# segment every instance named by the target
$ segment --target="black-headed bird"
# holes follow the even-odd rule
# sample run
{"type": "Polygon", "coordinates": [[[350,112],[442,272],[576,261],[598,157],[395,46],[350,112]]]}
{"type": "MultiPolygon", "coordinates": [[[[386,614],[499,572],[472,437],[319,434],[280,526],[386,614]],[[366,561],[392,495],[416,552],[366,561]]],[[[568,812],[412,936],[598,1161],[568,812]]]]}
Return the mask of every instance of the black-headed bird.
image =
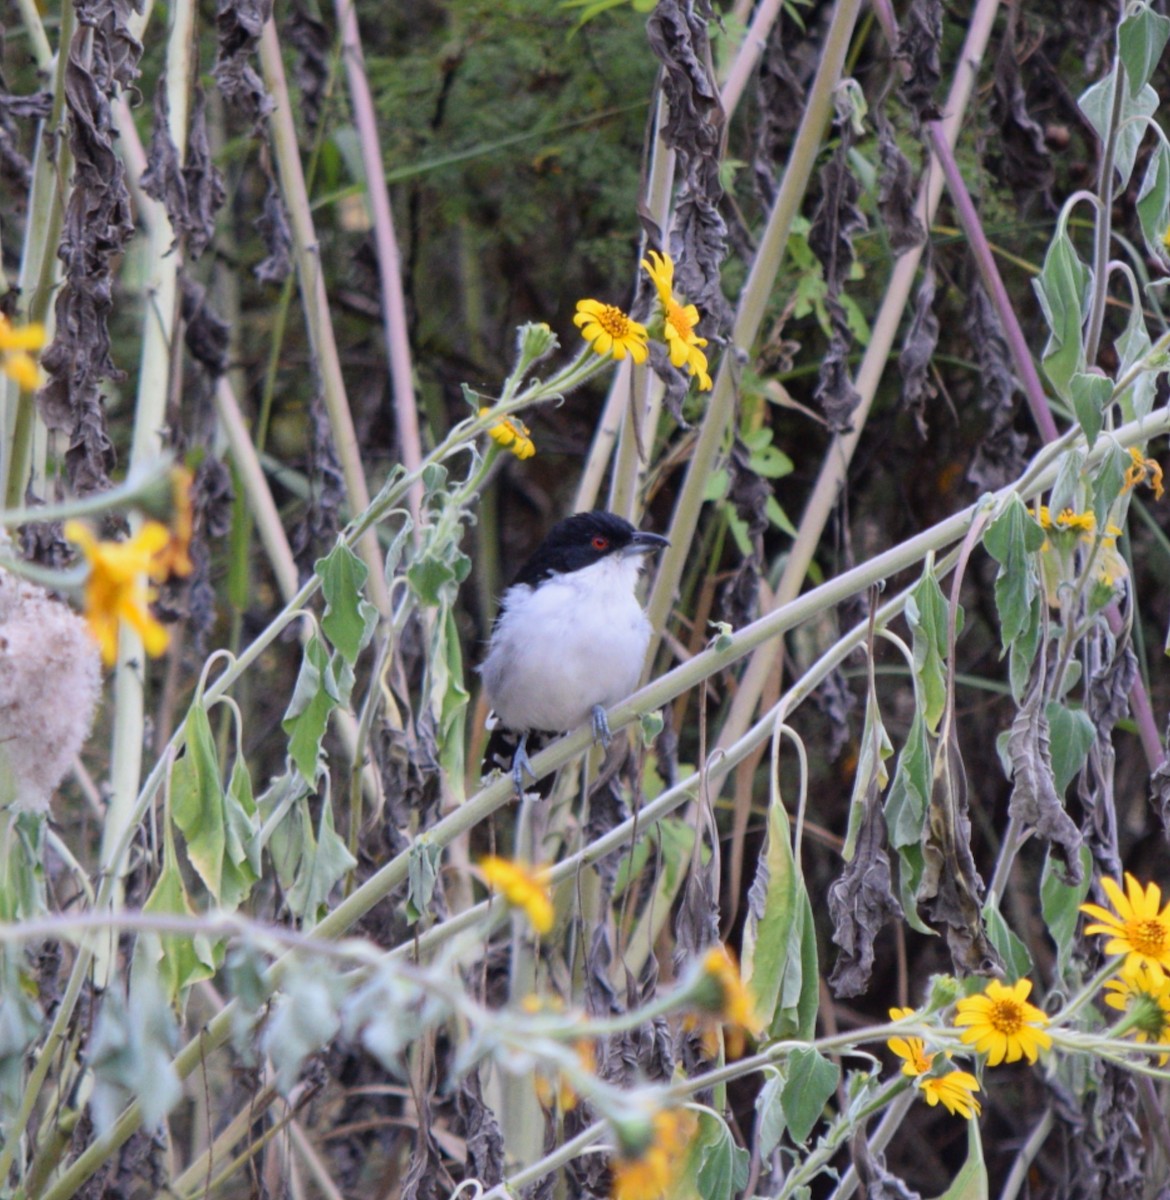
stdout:
{"type": "Polygon", "coordinates": [[[640,531],[620,516],[597,510],[574,515],[556,524],[501,598],[501,608],[481,670],[496,729],[512,734],[511,774],[518,794],[523,794],[523,774],[535,779],[526,749],[529,732],[563,734],[591,720],[595,740],[608,747],[611,738],[605,711],[637,689],[652,627],[634,591],[645,556],[669,544],[664,536],[640,531]]]}

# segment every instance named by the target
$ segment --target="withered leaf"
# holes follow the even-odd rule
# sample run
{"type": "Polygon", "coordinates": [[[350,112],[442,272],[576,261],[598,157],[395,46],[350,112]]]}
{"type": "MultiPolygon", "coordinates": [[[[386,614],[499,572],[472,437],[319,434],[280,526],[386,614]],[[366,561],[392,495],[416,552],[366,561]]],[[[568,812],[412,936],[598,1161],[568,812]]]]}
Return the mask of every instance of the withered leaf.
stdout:
{"type": "Polygon", "coordinates": [[[924,260],[923,276],[916,298],[914,311],[899,359],[899,370],[903,380],[902,403],[913,414],[919,434],[924,439],[929,435],[925,412],[927,405],[938,393],[930,377],[930,364],[938,342],[940,326],[933,308],[935,296],[935,277],[929,253],[924,260]]]}
{"type": "Polygon", "coordinates": [[[460,1080],[455,1097],[458,1120],[457,1133],[464,1138],[467,1154],[465,1165],[466,1177],[477,1179],[486,1187],[493,1187],[502,1182],[505,1158],[505,1147],[496,1114],[484,1103],[478,1074],[474,1069],[460,1080]]]}
{"type": "Polygon", "coordinates": [[[865,809],[857,838],[854,857],[847,863],[841,875],[830,887],[828,897],[829,910],[833,923],[832,940],[841,949],[828,982],[838,998],[861,995],[868,985],[875,957],[874,941],[888,919],[902,917],[902,909],[893,893],[889,858],[885,848],[886,832],[878,773],[874,771],[865,798],[865,809]]]}
{"type": "Polygon", "coordinates": [[[756,186],[765,204],[769,207],[774,203],[777,189],[777,175],[786,158],[786,152],[805,107],[805,91],[790,53],[793,41],[793,30],[789,28],[783,10],[771,27],[758,69],[758,104],[760,115],[753,164],[756,186]]]}
{"type": "Polygon", "coordinates": [[[914,0],[903,21],[894,57],[903,65],[904,77],[902,87],[903,94],[921,124],[936,119],[941,115],[932,98],[941,79],[940,48],[942,33],[942,0],[914,0]]]}
{"type": "Polygon", "coordinates": [[[848,432],[852,427],[852,415],[860,401],[860,395],[852,384],[848,360],[850,342],[848,336],[835,332],[823,360],[814,396],[822,411],[829,428],[838,433],[848,432]]]}
{"type": "Polygon", "coordinates": [[[1079,852],[1082,840],[1080,832],[1065,810],[1054,781],[1049,738],[1049,724],[1044,703],[1044,671],[1038,670],[1027,695],[1014,720],[1008,742],[1008,753],[1012,764],[1013,786],[1009,808],[1010,814],[1053,845],[1063,861],[1065,882],[1070,885],[1079,884],[1082,873],[1079,852]]]}
{"type": "Polygon", "coordinates": [[[1019,7],[1008,9],[1007,27],[995,62],[992,115],[1000,130],[996,145],[1002,157],[1003,175],[1021,204],[1031,201],[1047,212],[1051,206],[1050,192],[1054,179],[1054,170],[1043,129],[1028,111],[1025,92],[1021,84],[1017,32],[1019,21],[1019,7]]]}
{"type": "Polygon", "coordinates": [[[1013,428],[1017,404],[1015,398],[1016,388],[1009,350],[997,315],[981,283],[973,278],[968,293],[966,327],[975,360],[979,364],[980,406],[990,415],[986,433],[981,439],[967,473],[968,480],[982,491],[997,490],[1020,476],[1025,466],[1027,437],[1013,428]]]}
{"type": "Polygon", "coordinates": [[[664,141],[677,153],[682,176],[670,249],[676,264],[676,285],[689,301],[695,303],[710,324],[701,326],[703,337],[716,333],[730,321],[730,309],[721,291],[720,271],[726,252],[726,226],[717,209],[723,193],[720,177],[725,121],[714,74],[708,30],[713,14],[709,0],[659,0],[647,21],[647,35],[652,51],[663,65],[662,86],[667,102],[667,118],[661,130],[664,141]]]}
{"type": "Polygon", "coordinates": [[[881,104],[872,109],[878,138],[879,168],[878,189],[878,207],[893,252],[898,256],[926,241],[926,233],[915,211],[916,190],[913,170],[908,159],[898,146],[892,126],[881,104]]]}
{"type": "Polygon", "coordinates": [[[265,24],[272,15],[272,0],[217,0],[216,26],[217,30],[217,57],[213,69],[213,75],[223,94],[230,102],[241,107],[257,125],[273,109],[273,103],[251,61],[257,47],[265,24]]]}
{"type": "Polygon", "coordinates": [[[186,188],[187,204],[182,229],[186,236],[186,250],[191,259],[198,259],[212,239],[215,229],[215,215],[225,202],[226,192],[222,174],[212,159],[206,120],[206,96],[202,87],[197,84],[194,90],[186,157],[183,167],[183,176],[186,188]]]}
{"type": "Polygon", "coordinates": [[[309,131],[315,131],[318,125],[330,72],[329,55],[331,40],[329,32],[325,26],[309,9],[304,0],[294,0],[284,31],[285,40],[295,49],[294,79],[300,91],[300,110],[309,131]]]}
{"type": "Polygon", "coordinates": [[[1137,658],[1127,640],[1120,646],[1105,620],[1096,621],[1085,640],[1083,654],[1090,681],[1085,692],[1085,712],[1095,731],[1084,769],[1078,779],[1078,796],[1083,807],[1082,832],[1101,872],[1120,879],[1122,868],[1118,838],[1118,821],[1115,796],[1115,772],[1116,754],[1111,731],[1129,711],[1129,695],[1138,674],[1137,658]]]}
{"type": "Polygon", "coordinates": [[[831,327],[830,343],[822,363],[814,395],[831,429],[835,432],[846,432],[851,426],[851,416],[861,398],[851,382],[848,366],[848,356],[853,337],[847,314],[839,298],[847,280],[854,260],[853,235],[868,226],[857,204],[861,186],[849,168],[847,156],[855,138],[851,121],[843,114],[837,125],[840,144],[820,174],[821,198],[811,223],[808,236],[809,245],[820,261],[826,285],[825,304],[831,327]]]}
{"type": "Polygon", "coordinates": [[[282,283],[292,268],[291,252],[293,240],[278,184],[274,176],[269,172],[267,189],[261,214],[254,223],[260,232],[267,250],[267,257],[255,267],[254,273],[260,282],[276,284],[282,283]]]}
{"type": "Polygon", "coordinates": [[[183,271],[180,277],[182,317],[185,323],[185,343],[192,357],[215,378],[227,371],[230,333],[229,325],[215,312],[207,298],[206,289],[183,271]]]}
{"type": "Polygon", "coordinates": [[[690,386],[689,376],[681,369],[673,366],[668,352],[662,344],[652,341],[649,345],[649,365],[664,386],[663,402],[668,412],[681,429],[685,430],[691,427],[683,416],[682,407],[690,386]]]}
{"type": "Polygon", "coordinates": [[[931,919],[944,925],[953,964],[959,974],[988,974],[1002,969],[1002,961],[989,940],[982,914],[983,882],[977,870],[970,845],[971,829],[965,771],[953,728],[936,750],[932,791],[923,838],[924,869],[917,897],[931,919]]]}
{"type": "Polygon", "coordinates": [[[131,7],[125,0],[79,0],[76,6],[78,28],[69,44],[64,77],[68,138],[74,161],[74,174],[57,253],[64,266],[63,281],[55,303],[56,335],[40,360],[50,380],[37,396],[38,408],[48,428],[65,432],[71,437],[66,462],[70,483],[80,495],[107,489],[115,455],[106,427],[101,381],[124,377],[111,358],[107,321],[113,306],[113,266],[134,230],[124,168],[112,142],[111,97],[118,88],[132,90],[142,47],[127,26],[131,7]]]}
{"type": "Polygon", "coordinates": [[[1118,1065],[1106,1063],[1101,1066],[1096,1088],[1088,1090],[1081,1119],[1075,1123],[1069,1140],[1072,1155],[1070,1200],[1094,1200],[1106,1196],[1120,1200],[1137,1200],[1145,1195],[1148,1183],[1142,1130],[1138,1120],[1139,1097],[1134,1075],[1118,1065]]]}

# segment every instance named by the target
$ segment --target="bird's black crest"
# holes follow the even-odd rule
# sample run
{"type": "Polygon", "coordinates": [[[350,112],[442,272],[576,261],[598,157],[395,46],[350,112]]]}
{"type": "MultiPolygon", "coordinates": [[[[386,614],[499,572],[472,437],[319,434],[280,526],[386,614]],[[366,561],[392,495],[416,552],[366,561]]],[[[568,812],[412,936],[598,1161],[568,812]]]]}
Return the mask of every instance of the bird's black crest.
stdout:
{"type": "Polygon", "coordinates": [[[535,586],[552,575],[578,570],[627,547],[637,532],[636,527],[621,517],[602,510],[576,514],[556,524],[517,576],[515,583],[535,586]]]}

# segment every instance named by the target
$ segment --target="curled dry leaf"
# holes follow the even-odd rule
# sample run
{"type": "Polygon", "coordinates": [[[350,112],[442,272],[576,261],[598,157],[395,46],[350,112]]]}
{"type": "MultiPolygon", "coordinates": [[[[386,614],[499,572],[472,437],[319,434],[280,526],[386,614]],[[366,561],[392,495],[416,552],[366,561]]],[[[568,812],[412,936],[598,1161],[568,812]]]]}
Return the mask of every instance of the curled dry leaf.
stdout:
{"type": "Polygon", "coordinates": [[[1050,748],[1049,724],[1045,709],[1044,672],[1038,671],[1029,692],[1014,719],[1008,743],[1008,753],[1012,764],[1013,786],[1009,808],[1010,814],[1054,846],[1064,864],[1065,882],[1073,886],[1080,882],[1082,874],[1079,852],[1082,839],[1076,825],[1068,815],[1055,787],[1050,748]]]}
{"type": "Polygon", "coordinates": [[[890,863],[885,847],[886,832],[878,774],[874,773],[865,798],[865,809],[853,856],[838,879],[831,885],[828,896],[829,910],[833,923],[832,940],[841,949],[828,982],[838,998],[861,995],[867,988],[875,959],[874,942],[887,920],[900,918],[903,910],[893,893],[890,863]]]}

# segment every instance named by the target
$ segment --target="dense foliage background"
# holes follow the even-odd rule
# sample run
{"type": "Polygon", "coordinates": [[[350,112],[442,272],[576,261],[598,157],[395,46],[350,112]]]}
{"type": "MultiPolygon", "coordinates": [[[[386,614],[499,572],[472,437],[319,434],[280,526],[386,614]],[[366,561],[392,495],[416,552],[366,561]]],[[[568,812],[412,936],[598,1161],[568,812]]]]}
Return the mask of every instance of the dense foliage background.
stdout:
{"type": "MultiPolygon", "coordinates": [[[[1076,930],[1076,904],[1123,871],[1166,884],[1169,519],[1152,486],[1166,431],[1163,284],[1170,265],[1170,153],[1165,149],[1163,4],[745,3],[456,0],[318,9],[310,0],[132,6],[121,0],[9,5],[0,79],[0,238],[12,325],[46,324],[43,385],[33,399],[10,382],[0,419],[8,566],[79,600],[83,573],[58,519],[86,506],[113,538],[153,511],[170,460],[193,469],[194,573],[163,585],[155,607],[172,634],[166,656],[149,665],[128,632],[78,763],[47,811],[5,810],[0,1058],[3,1169],[14,1196],[451,1195],[461,1180],[520,1182],[537,1195],[609,1195],[607,1159],[560,1149],[621,1134],[619,1092],[700,1079],[702,1196],[848,1195],[853,1161],[872,1197],[946,1195],[1156,1196],[1170,1164],[1165,1077],[1094,1049],[988,1071],[978,1153],[963,1119],[921,1103],[869,1121],[882,1038],[848,1038],[926,1000],[934,975],[1030,977],[1049,1014],[1080,994],[1104,960],[1076,930]],[[579,769],[562,770],[550,801],[515,805],[503,780],[480,787],[485,710],[476,673],[501,591],[556,518],[596,504],[672,537],[647,601],[661,637],[622,757],[584,799],[579,769]],[[674,254],[680,293],[699,306],[715,388],[701,393],[677,370],[597,372],[574,391],[554,386],[581,346],[575,302],[593,296],[654,323],[646,249],[674,254]],[[716,941],[739,949],[766,1028],[755,1048],[828,1037],[808,1124],[772,1081],[795,1069],[782,1051],[741,1072],[683,1011],[693,963],[716,941]],[[563,863],[556,934],[536,942],[491,911],[475,863],[490,852],[563,863]],[[578,1106],[535,1100],[548,1046],[569,1046],[580,1013],[595,1021],[597,1091],[578,1106]],[[1100,604],[1101,540],[1061,540],[1051,520],[1065,508],[1121,525],[1100,604]],[[491,405],[525,420],[538,452],[525,462],[490,443],[491,405]],[[516,372],[518,326],[547,324],[562,348],[516,372]],[[525,1040],[523,999],[563,1015],[525,1040]],[[1121,61],[1116,89],[1083,99],[1121,61]]],[[[546,763],[577,761],[582,733],[546,763]]]]}

